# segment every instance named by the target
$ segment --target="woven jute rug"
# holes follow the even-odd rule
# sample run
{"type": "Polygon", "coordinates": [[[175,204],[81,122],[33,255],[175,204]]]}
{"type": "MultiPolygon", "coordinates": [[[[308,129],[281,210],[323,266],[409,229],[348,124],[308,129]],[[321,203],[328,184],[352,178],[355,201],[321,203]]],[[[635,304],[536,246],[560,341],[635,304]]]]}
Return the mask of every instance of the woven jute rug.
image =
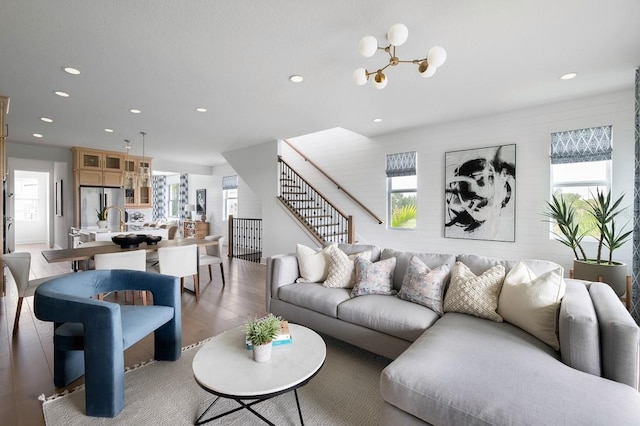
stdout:
{"type": "MultiPolygon", "coordinates": [[[[125,375],[125,408],[116,418],[95,418],[85,416],[85,393],[83,387],[62,395],[56,395],[46,398],[42,397],[45,422],[47,426],[100,425],[172,425],[192,425],[199,415],[208,407],[214,396],[201,389],[193,379],[192,362],[196,352],[204,342],[183,349],[182,357],[177,362],[154,361],[127,371],[125,375]]],[[[391,361],[342,342],[323,336],[327,345],[326,361],[320,372],[305,386],[298,390],[305,425],[371,425],[379,423],[382,401],[379,391],[379,379],[381,371],[391,361]]],[[[291,392],[253,406],[256,410],[277,425],[299,425],[299,419],[294,396],[291,392]]],[[[245,409],[208,424],[214,425],[264,425],[262,421],[245,409]]],[[[216,414],[238,406],[235,401],[220,399],[211,411],[216,414]]]]}

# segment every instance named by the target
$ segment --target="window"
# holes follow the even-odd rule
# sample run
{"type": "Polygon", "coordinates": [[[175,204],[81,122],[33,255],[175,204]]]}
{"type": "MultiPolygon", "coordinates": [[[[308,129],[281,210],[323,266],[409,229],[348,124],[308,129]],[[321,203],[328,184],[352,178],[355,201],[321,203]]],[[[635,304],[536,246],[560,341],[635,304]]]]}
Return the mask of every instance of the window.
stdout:
{"type": "Polygon", "coordinates": [[[15,213],[15,219],[18,221],[39,221],[39,189],[38,180],[33,178],[21,178],[15,177],[15,201],[14,205],[15,213]]]}
{"type": "Polygon", "coordinates": [[[229,215],[233,215],[235,218],[238,214],[238,178],[237,174],[232,176],[225,176],[222,178],[223,200],[223,220],[225,221],[228,219],[229,215]]]}
{"type": "Polygon", "coordinates": [[[415,229],[417,216],[417,184],[416,161],[416,151],[411,152],[401,153],[387,155],[386,175],[387,173],[388,219],[391,229],[415,229]]]}
{"type": "Polygon", "coordinates": [[[169,185],[168,186],[168,217],[175,218],[179,218],[179,209],[180,201],[179,192],[180,194],[179,187],[179,183],[174,183],[169,185]]]}
{"type": "Polygon", "coordinates": [[[612,126],[604,126],[600,127],[590,128],[554,133],[551,134],[551,194],[561,194],[566,201],[573,204],[577,209],[578,218],[581,233],[593,228],[588,221],[589,216],[584,209],[587,203],[598,190],[607,194],[611,187],[612,165],[611,159],[612,147],[612,126]]]}

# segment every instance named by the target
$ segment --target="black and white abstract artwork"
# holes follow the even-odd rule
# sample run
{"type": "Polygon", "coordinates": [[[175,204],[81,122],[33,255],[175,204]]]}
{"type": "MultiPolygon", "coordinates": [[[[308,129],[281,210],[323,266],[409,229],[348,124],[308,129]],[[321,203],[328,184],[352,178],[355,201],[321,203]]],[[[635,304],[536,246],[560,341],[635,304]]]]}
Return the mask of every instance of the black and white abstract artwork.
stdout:
{"type": "Polygon", "coordinates": [[[445,221],[444,232],[446,238],[457,238],[515,242],[515,196],[516,164],[516,144],[449,152],[445,153],[445,221]]]}

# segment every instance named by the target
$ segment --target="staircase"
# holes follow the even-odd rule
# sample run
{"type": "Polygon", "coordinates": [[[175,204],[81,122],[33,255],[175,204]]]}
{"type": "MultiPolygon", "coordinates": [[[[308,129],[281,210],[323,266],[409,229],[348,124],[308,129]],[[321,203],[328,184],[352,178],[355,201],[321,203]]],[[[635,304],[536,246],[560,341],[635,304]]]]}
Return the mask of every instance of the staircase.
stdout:
{"type": "Polygon", "coordinates": [[[293,169],[279,156],[278,158],[280,182],[278,199],[318,242],[323,244],[328,242],[345,243],[353,243],[355,239],[355,233],[352,216],[348,216],[343,213],[293,169]]]}

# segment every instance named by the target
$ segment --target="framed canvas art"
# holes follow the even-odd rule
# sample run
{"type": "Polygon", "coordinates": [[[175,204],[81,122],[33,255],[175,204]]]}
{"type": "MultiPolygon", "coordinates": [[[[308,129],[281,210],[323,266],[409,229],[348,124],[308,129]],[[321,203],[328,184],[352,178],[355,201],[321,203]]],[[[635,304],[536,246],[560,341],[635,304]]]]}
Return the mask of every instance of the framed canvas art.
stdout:
{"type": "Polygon", "coordinates": [[[62,179],[55,181],[55,215],[59,217],[63,216],[63,181],[62,179]]]}
{"type": "Polygon", "coordinates": [[[198,215],[202,215],[206,214],[206,189],[200,189],[196,190],[196,197],[197,201],[196,208],[196,212],[198,215]]]}
{"type": "Polygon", "coordinates": [[[450,152],[445,153],[445,207],[444,236],[450,238],[457,238],[514,242],[515,234],[516,144],[512,144],[450,152]]]}

